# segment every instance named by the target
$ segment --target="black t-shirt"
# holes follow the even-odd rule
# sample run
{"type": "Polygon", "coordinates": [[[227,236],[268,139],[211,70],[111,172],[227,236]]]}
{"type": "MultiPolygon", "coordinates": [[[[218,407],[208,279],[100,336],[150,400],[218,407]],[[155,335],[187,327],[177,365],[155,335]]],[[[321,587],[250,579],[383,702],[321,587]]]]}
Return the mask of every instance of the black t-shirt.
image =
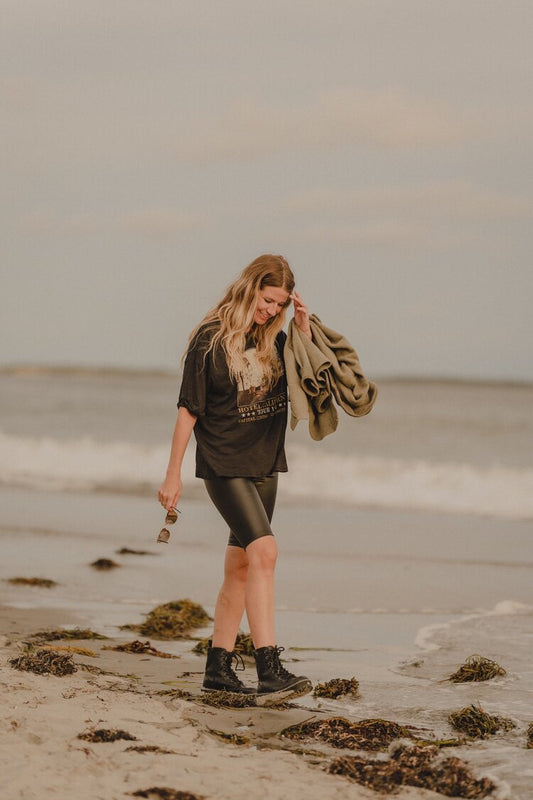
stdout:
{"type": "MultiPolygon", "coordinates": [[[[223,348],[218,346],[215,356],[212,350],[203,358],[215,329],[207,324],[199,330],[190,345],[186,356],[178,404],[197,417],[194,431],[197,444],[196,455],[196,476],[202,478],[227,477],[264,477],[273,473],[287,471],[284,444],[287,416],[287,387],[284,373],[273,387],[265,386],[264,375],[257,358],[253,341],[248,341],[245,353],[248,368],[238,381],[231,380],[223,348]]],[[[281,330],[276,339],[277,355],[283,365],[283,350],[286,334],[281,330]]]]}

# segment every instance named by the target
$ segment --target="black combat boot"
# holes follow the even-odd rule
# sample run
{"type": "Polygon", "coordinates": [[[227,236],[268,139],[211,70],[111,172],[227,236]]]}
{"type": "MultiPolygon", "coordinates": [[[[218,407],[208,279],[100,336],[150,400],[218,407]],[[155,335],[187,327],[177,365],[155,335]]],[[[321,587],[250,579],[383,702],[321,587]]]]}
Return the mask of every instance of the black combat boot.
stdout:
{"type": "Polygon", "coordinates": [[[258,676],[258,704],[266,705],[272,702],[276,703],[297,696],[309,693],[313,688],[310,680],[304,676],[295,676],[282,666],[279,655],[285,648],[273,646],[259,647],[255,652],[255,657],[258,676]]]}
{"type": "Polygon", "coordinates": [[[213,647],[209,644],[203,686],[204,691],[223,691],[244,694],[251,694],[256,691],[252,688],[246,687],[237,676],[232,668],[232,661],[236,660],[236,668],[244,670],[244,663],[242,657],[233,652],[230,652],[220,647],[213,647]]]}

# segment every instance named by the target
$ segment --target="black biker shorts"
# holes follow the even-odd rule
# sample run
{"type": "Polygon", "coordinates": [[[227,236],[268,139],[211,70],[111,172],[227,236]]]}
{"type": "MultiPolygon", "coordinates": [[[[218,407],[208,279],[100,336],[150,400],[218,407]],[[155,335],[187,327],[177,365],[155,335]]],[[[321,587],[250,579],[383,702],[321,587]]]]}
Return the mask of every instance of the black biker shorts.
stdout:
{"type": "Polygon", "coordinates": [[[204,479],[207,491],[215,506],[230,528],[228,545],[245,548],[257,539],[267,535],[273,535],[270,525],[274,509],[277,491],[278,473],[262,478],[245,478],[239,477],[204,479]]]}

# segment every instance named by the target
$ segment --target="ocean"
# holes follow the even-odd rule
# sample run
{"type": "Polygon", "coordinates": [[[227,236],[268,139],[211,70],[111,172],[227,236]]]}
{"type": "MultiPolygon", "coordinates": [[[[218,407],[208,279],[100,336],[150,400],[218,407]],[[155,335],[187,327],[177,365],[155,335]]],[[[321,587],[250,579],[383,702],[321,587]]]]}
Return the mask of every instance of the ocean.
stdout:
{"type": "MultiPolygon", "coordinates": [[[[289,656],[305,661],[305,672],[314,680],[356,676],[361,684],[362,699],[343,709],[356,717],[383,716],[405,723],[425,725],[438,735],[451,736],[446,714],[471,702],[480,702],[487,711],[512,717],[515,730],[458,750],[469,761],[498,782],[500,798],[530,800],[533,781],[530,752],[525,749],[525,728],[533,719],[533,385],[380,379],[377,404],[369,416],[356,420],[341,413],[337,432],[320,443],[311,441],[304,422],[286,436],[289,473],[281,476],[274,526],[280,549],[276,599],[279,640],[289,656]],[[500,662],[508,675],[485,684],[456,686],[442,681],[475,651],[500,662]]],[[[95,629],[116,633],[118,625],[137,621],[156,604],[187,596],[213,611],[227,532],[206,497],[202,482],[194,478],[194,447],[186,454],[181,514],[168,545],[155,545],[164,516],[155,494],[164,475],[176,412],[177,376],[155,373],[62,369],[17,368],[0,371],[0,487],[2,547],[0,577],[41,576],[58,581],[53,590],[0,584],[3,603],[21,607],[42,606],[72,612],[95,629]],[[104,574],[88,567],[98,557],[114,558],[122,567],[104,574]],[[149,550],[150,556],[116,555],[121,547],[149,550]]]]}
{"type": "MultiPolygon", "coordinates": [[[[364,507],[475,514],[501,519],[533,520],[533,386],[514,384],[470,384],[455,381],[379,381],[379,399],[371,415],[355,420],[341,413],[338,432],[319,443],[311,441],[303,422],[288,437],[289,474],[283,479],[282,494],[285,499],[303,502],[332,502],[356,508],[364,507]]],[[[137,495],[151,495],[163,476],[174,422],[178,377],[158,374],[63,370],[20,369],[0,372],[1,448],[0,484],[59,490],[126,492],[137,495]]],[[[191,449],[185,465],[185,490],[195,496],[202,490],[193,476],[193,455],[191,449]]]]}

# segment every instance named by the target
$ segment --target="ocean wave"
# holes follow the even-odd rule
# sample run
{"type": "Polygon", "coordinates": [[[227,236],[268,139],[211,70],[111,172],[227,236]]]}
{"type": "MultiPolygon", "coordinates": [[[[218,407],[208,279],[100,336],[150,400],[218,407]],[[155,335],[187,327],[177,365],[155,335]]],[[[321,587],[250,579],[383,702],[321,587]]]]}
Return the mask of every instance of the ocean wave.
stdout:
{"type": "MultiPolygon", "coordinates": [[[[164,478],[169,450],[167,446],[144,447],[138,444],[118,441],[104,442],[87,437],[77,439],[59,440],[48,437],[39,438],[11,436],[0,432],[0,451],[4,454],[0,466],[0,483],[64,491],[75,490],[95,491],[102,490],[117,490],[143,493],[144,488],[151,488],[164,478]]],[[[189,451],[184,462],[184,473],[192,478],[193,466],[189,451]]]]}
{"type": "MultiPolygon", "coordinates": [[[[512,519],[533,519],[533,470],[494,466],[481,467],[468,464],[319,453],[304,446],[288,447],[290,471],[283,479],[283,497],[295,500],[338,503],[354,507],[374,507],[484,515],[512,519]]],[[[97,441],[89,437],[66,440],[12,436],[0,432],[0,450],[3,455],[0,466],[0,484],[59,490],[151,492],[158,486],[165,473],[169,449],[167,444],[148,447],[128,442],[97,441]]],[[[192,492],[198,485],[194,478],[194,457],[191,447],[186,454],[183,469],[184,485],[192,492]]]]}
{"type": "Polygon", "coordinates": [[[498,466],[481,467],[473,464],[375,457],[320,454],[316,455],[304,447],[293,447],[292,452],[291,471],[284,482],[284,490],[289,490],[294,497],[311,497],[353,505],[486,515],[514,519],[533,519],[533,470],[498,466]]]}

